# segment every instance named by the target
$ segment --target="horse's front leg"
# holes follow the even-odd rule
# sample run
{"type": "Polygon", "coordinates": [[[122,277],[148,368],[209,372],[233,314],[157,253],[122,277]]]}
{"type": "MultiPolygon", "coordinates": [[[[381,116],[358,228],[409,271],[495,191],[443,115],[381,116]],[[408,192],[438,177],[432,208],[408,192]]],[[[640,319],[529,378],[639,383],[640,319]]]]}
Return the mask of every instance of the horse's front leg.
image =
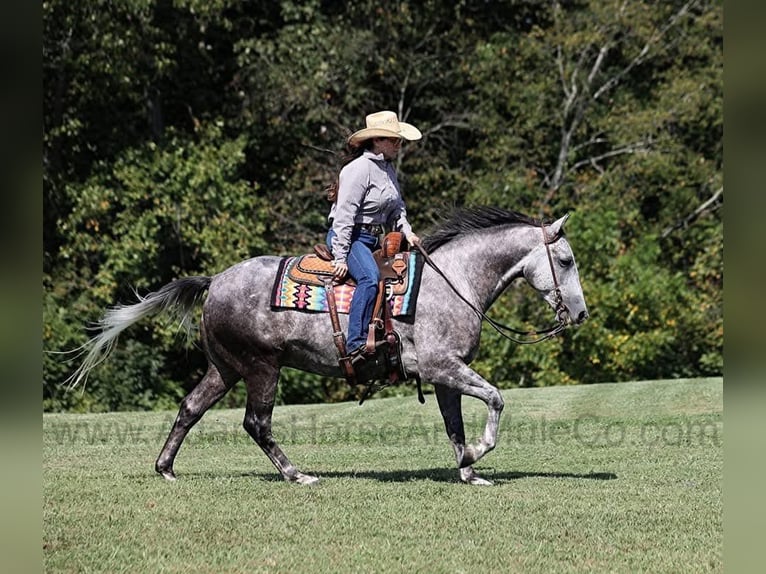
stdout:
{"type": "Polygon", "coordinates": [[[488,411],[487,420],[483,434],[477,443],[465,445],[462,454],[456,449],[459,469],[465,468],[470,466],[495,447],[500,416],[504,407],[504,401],[498,389],[492,385],[465,364],[458,360],[446,361],[442,359],[441,363],[434,366],[432,372],[427,373],[427,379],[435,385],[442,385],[451,390],[462,394],[478,398],[486,404],[488,411]]]}
{"type": "MultiPolygon", "coordinates": [[[[461,393],[457,390],[438,385],[434,389],[445,425],[445,429],[454,449],[458,466],[460,465],[463,459],[465,450],[465,438],[461,404],[461,393]]],[[[471,466],[458,469],[461,481],[474,485],[491,485],[491,482],[480,477],[471,466]]]]}

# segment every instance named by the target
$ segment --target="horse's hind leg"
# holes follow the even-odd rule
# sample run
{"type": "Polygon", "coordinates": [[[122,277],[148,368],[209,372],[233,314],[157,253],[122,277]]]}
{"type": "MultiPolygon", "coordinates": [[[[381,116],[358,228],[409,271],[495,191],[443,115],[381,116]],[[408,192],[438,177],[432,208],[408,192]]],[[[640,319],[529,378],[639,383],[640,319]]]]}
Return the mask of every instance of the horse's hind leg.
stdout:
{"type": "Polygon", "coordinates": [[[210,362],[206,373],[200,382],[183,400],[171,431],[155,463],[155,470],[166,479],[175,480],[175,475],[173,469],[174,460],[182,443],[190,430],[201,418],[207,410],[222,398],[235,382],[239,379],[239,375],[231,375],[225,379],[217,367],[210,362]]]}
{"type": "MultiPolygon", "coordinates": [[[[461,403],[462,396],[460,391],[436,384],[435,392],[441,413],[444,420],[446,431],[454,449],[458,465],[462,462],[465,450],[465,437],[461,403]]],[[[480,477],[471,466],[458,468],[461,481],[475,485],[491,485],[491,482],[480,477]]]]}
{"type": "Polygon", "coordinates": [[[292,464],[276,442],[272,434],[272,416],[279,374],[279,367],[271,364],[258,363],[244,378],[247,388],[247,403],[243,425],[245,429],[268,457],[286,481],[304,484],[312,484],[318,482],[318,478],[301,472],[292,464]]]}

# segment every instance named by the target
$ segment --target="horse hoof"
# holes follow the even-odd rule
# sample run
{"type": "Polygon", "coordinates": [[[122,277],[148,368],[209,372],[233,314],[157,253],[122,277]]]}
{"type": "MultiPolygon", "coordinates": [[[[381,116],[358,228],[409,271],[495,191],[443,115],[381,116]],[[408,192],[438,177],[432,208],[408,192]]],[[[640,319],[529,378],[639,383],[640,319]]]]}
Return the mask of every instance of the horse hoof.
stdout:
{"type": "Polygon", "coordinates": [[[297,473],[299,474],[293,479],[293,481],[303,485],[314,485],[319,483],[319,478],[314,476],[301,473],[297,473]]]}
{"type": "Polygon", "coordinates": [[[494,484],[490,481],[480,477],[473,469],[469,467],[460,469],[460,477],[463,482],[476,486],[491,486],[494,484]]]}
{"type": "Polygon", "coordinates": [[[474,476],[466,483],[477,486],[491,486],[494,484],[490,481],[482,478],[478,476],[474,476]]]}
{"type": "Polygon", "coordinates": [[[172,469],[156,469],[157,473],[161,475],[164,479],[170,482],[176,481],[177,479],[172,469]]]}

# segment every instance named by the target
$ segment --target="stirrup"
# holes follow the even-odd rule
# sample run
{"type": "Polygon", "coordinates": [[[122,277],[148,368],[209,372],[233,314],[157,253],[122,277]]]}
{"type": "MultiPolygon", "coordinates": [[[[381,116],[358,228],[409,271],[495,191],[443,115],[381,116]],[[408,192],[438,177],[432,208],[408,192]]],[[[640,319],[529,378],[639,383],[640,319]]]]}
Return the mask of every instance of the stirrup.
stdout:
{"type": "Polygon", "coordinates": [[[361,345],[347,355],[344,359],[349,361],[353,364],[366,361],[370,356],[368,353],[365,345],[361,345]]]}

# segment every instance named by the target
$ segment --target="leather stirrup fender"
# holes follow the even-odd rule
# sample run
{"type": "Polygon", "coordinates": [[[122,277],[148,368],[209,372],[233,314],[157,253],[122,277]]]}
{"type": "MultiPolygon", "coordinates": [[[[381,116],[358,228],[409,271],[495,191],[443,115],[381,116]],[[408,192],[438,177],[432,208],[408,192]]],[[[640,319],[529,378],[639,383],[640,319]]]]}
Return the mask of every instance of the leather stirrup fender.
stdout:
{"type": "Polygon", "coordinates": [[[340,324],[332,279],[329,278],[324,280],[324,285],[326,292],[330,318],[333,330],[332,336],[338,354],[339,364],[348,383],[353,386],[357,385],[356,378],[356,374],[351,359],[347,356],[345,336],[341,328],[340,324]]]}

